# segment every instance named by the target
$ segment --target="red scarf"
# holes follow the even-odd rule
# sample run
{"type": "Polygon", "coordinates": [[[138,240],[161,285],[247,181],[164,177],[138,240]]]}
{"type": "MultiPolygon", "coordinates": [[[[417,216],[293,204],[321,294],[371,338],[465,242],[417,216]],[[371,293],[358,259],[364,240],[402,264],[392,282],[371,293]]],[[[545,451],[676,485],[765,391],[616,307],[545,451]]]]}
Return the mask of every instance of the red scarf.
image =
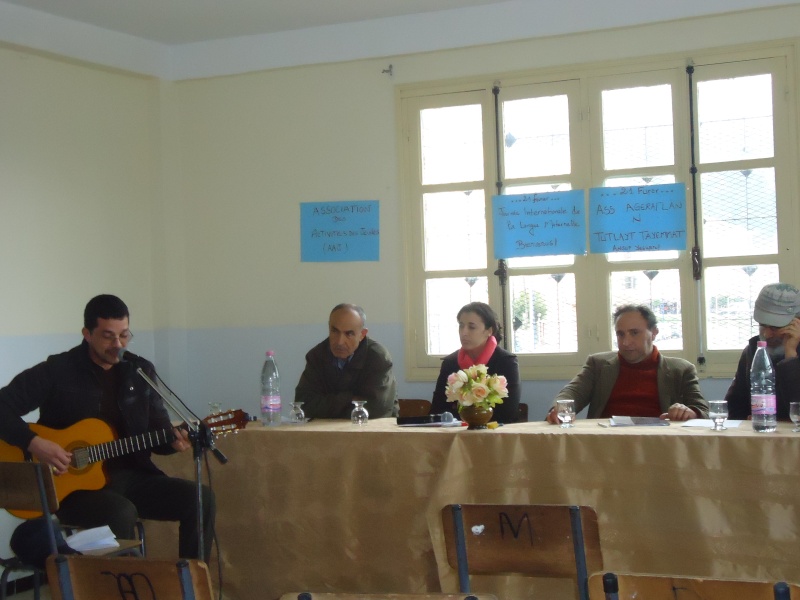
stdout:
{"type": "Polygon", "coordinates": [[[497,346],[497,341],[494,336],[490,336],[486,342],[483,350],[477,359],[473,360],[466,352],[463,348],[459,350],[457,360],[458,358],[458,365],[460,369],[466,369],[474,365],[480,364],[487,365],[497,346]]]}

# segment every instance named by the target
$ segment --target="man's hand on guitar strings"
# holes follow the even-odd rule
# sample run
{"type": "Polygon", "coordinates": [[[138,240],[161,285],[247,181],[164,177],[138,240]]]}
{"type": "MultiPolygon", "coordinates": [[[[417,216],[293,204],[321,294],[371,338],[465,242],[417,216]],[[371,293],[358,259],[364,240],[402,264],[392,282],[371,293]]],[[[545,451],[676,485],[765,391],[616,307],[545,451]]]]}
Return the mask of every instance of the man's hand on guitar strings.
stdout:
{"type": "Polygon", "coordinates": [[[31,441],[28,447],[28,452],[41,463],[50,466],[55,474],[58,475],[66,473],[70,464],[73,455],[55,442],[36,436],[31,441]]]}
{"type": "Polygon", "coordinates": [[[172,430],[175,438],[171,445],[176,451],[181,452],[190,449],[192,446],[188,436],[188,432],[180,428],[177,427],[172,430]]]}

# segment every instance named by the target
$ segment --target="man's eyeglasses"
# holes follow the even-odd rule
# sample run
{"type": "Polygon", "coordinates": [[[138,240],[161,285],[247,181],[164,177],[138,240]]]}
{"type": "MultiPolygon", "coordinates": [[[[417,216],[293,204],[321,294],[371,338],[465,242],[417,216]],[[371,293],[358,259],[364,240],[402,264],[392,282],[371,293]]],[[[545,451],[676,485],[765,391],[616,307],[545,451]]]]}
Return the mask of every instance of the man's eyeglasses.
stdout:
{"type": "Polygon", "coordinates": [[[118,340],[123,344],[130,342],[134,336],[132,332],[128,331],[122,333],[118,336],[110,332],[103,332],[102,336],[104,340],[111,342],[118,340]]]}

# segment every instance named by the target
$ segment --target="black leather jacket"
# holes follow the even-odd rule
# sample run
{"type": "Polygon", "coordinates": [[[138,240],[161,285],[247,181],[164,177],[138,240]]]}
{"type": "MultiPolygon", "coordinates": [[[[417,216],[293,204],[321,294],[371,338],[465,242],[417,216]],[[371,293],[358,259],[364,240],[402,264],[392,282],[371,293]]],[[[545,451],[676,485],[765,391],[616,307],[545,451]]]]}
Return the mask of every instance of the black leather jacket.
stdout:
{"type": "MultiPolygon", "coordinates": [[[[751,414],[750,371],[759,336],[754,336],[748,342],[740,357],[737,370],[724,399],[728,401],[729,419],[747,419],[751,414]]],[[[790,402],[800,401],[800,357],[788,358],[772,364],[775,371],[775,383],[777,420],[789,420],[789,406],[790,402]]]]}
{"type": "MultiPolygon", "coordinates": [[[[55,429],[62,429],[87,418],[100,418],[100,404],[102,397],[102,386],[88,352],[88,344],[84,341],[79,345],[66,352],[50,356],[47,360],[18,374],[8,385],[0,390],[0,438],[25,450],[35,435],[21,416],[39,408],[39,424],[55,429]]],[[[140,366],[153,380],[155,373],[154,366],[143,358],[135,362],[123,361],[113,368],[121,369],[117,399],[123,423],[117,437],[125,437],[170,427],[170,420],[162,400],[135,370],[140,366]]],[[[150,450],[133,453],[127,461],[128,465],[158,471],[150,459],[150,450]]],[[[153,449],[157,454],[168,454],[175,451],[167,444],[153,449]]]]}

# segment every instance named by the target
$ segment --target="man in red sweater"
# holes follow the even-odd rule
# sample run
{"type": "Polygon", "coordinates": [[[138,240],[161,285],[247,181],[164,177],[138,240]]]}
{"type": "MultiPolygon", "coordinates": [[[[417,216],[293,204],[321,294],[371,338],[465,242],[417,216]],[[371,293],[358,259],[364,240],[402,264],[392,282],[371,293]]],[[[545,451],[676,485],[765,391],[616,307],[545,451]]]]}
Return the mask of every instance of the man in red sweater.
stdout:
{"type": "MultiPolygon", "coordinates": [[[[576,414],[589,405],[588,418],[606,418],[614,415],[658,417],[678,421],[707,417],[708,406],[700,391],[696,370],[693,364],[682,359],[662,356],[654,344],[658,331],[656,316],[649,307],[642,305],[625,305],[618,308],[613,315],[619,352],[607,352],[590,355],[580,373],[557,395],[556,399],[574,399],[576,414]]],[[[559,423],[553,407],[547,415],[547,421],[553,424],[559,423]]]]}

